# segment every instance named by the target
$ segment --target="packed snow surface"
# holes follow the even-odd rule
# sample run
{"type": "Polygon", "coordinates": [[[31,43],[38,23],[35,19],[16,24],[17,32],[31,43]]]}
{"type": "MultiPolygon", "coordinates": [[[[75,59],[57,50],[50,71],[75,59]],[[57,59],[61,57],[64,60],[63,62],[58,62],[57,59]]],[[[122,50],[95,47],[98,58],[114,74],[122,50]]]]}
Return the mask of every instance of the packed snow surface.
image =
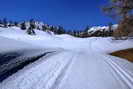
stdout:
{"type": "MultiPolygon", "coordinates": [[[[32,49],[35,47],[40,49],[43,53],[44,49],[50,50],[53,49],[57,52],[55,53],[49,54],[51,55],[41,57],[39,60],[25,67],[21,70],[6,79],[2,82],[0,84],[0,89],[133,89],[133,65],[132,63],[122,59],[116,57],[110,56],[106,53],[111,53],[111,52],[128,48],[133,48],[133,41],[131,40],[116,41],[111,38],[99,38],[95,37],[82,39],[83,38],[77,38],[67,35],[56,35],[50,34],[45,32],[37,31],[37,35],[33,36],[28,35],[23,31],[15,27],[14,28],[0,29],[0,41],[5,41],[0,44],[0,49],[3,50],[10,50],[10,48],[6,48],[6,46],[4,46],[5,42],[10,42],[12,46],[11,50],[18,49],[25,48],[32,49]],[[15,46],[13,46],[13,42],[15,46]],[[28,45],[32,45],[31,47],[28,45]]],[[[4,51],[0,51],[1,54],[4,51]]]]}

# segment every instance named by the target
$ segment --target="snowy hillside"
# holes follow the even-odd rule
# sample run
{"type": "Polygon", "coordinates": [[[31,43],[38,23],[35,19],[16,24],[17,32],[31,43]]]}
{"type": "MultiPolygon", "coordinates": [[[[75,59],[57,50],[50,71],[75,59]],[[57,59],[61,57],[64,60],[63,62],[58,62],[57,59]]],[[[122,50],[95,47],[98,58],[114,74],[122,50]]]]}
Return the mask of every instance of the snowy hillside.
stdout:
{"type": "MultiPolygon", "coordinates": [[[[4,73],[5,70],[9,70],[15,66],[13,65],[17,65],[18,61],[19,59],[20,65],[22,61],[28,60],[30,60],[26,58],[30,57],[34,57],[50,52],[50,54],[48,55],[44,55],[38,58],[37,60],[26,66],[6,79],[0,83],[0,89],[132,89],[133,87],[133,63],[127,61],[117,57],[109,56],[108,53],[128,48],[133,48],[133,40],[129,39],[130,40],[114,40],[113,41],[111,37],[102,38],[102,37],[78,38],[69,35],[63,34],[65,35],[58,35],[52,34],[38,30],[36,31],[36,35],[30,35],[26,34],[26,31],[16,27],[13,27],[9,28],[0,28],[0,42],[1,40],[0,49],[0,58],[1,56],[0,62],[1,60],[5,63],[6,59],[2,59],[2,55],[3,53],[12,52],[18,52],[19,56],[15,57],[17,58],[13,58],[10,60],[15,60],[15,62],[7,61],[9,65],[5,67],[0,66],[0,67],[3,71],[1,71],[0,72],[0,73],[4,73]],[[22,57],[26,57],[23,60],[22,59],[22,57]]],[[[93,28],[94,30],[93,31],[97,30],[93,28]]]]}
{"type": "Polygon", "coordinates": [[[87,32],[88,36],[91,37],[108,37],[113,36],[113,32],[117,29],[118,25],[116,23],[115,25],[107,26],[94,26],[88,29],[87,32]]]}
{"type": "Polygon", "coordinates": [[[76,50],[77,50],[81,48],[82,50],[84,47],[84,50],[89,51],[89,49],[88,45],[91,44],[92,48],[94,48],[94,50],[98,52],[107,51],[105,52],[109,53],[115,50],[115,51],[127,48],[132,48],[132,42],[133,41],[129,40],[118,41],[120,40],[116,41],[111,39],[113,38],[109,37],[105,38],[99,37],[83,38],[85,39],[81,38],[77,38],[66,34],[60,35],[49,34],[49,33],[37,30],[36,33],[38,35],[30,35],[26,34],[26,31],[15,27],[11,27],[13,28],[0,28],[0,36],[15,40],[30,44],[40,46],[46,48],[44,47],[53,48],[54,48],[72,49],[72,48],[76,50]]]}
{"type": "Polygon", "coordinates": [[[78,30],[74,29],[76,30],[72,29],[66,29],[63,27],[59,25],[60,26],[55,25],[57,26],[47,24],[41,21],[39,21],[32,19],[28,21],[16,22],[8,21],[4,19],[3,21],[0,21],[0,27],[5,28],[11,28],[16,27],[23,30],[27,31],[27,34],[31,35],[35,35],[37,30],[41,31],[48,32],[51,34],[59,34],[57,35],[67,34],[77,37],[83,38],[90,37],[108,37],[113,36],[113,33],[118,26],[117,24],[112,25],[111,23],[109,26],[96,26],[90,27],[88,26],[84,29],[78,30]]]}
{"type": "MultiPolygon", "coordinates": [[[[93,26],[95,27],[91,27],[88,31],[88,33],[93,33],[97,31],[104,31],[102,30],[108,31],[109,30],[109,26],[93,26]]],[[[112,26],[112,30],[115,30],[116,29],[118,25],[116,24],[112,26]]]]}

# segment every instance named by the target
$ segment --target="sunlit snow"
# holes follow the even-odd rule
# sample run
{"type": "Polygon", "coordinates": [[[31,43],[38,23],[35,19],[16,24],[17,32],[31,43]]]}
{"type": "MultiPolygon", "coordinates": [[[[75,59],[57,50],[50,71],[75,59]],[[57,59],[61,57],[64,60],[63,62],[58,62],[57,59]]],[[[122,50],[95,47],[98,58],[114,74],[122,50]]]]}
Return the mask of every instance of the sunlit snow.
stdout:
{"type": "Polygon", "coordinates": [[[0,89],[132,89],[133,87],[133,64],[127,61],[120,58],[114,57],[107,54],[115,51],[133,47],[133,40],[128,40],[116,41],[114,40],[110,37],[104,38],[100,37],[82,38],[75,38],[75,37],[64,34],[65,35],[57,35],[46,33],[48,32],[36,31],[37,35],[33,36],[28,35],[23,31],[18,28],[14,27],[12,28],[0,28],[0,53],[6,52],[9,51],[15,51],[20,52],[22,48],[23,52],[27,52],[23,49],[31,50],[31,54],[30,52],[28,52],[22,56],[41,54],[45,52],[46,50],[49,51],[55,51],[49,55],[42,57],[37,61],[25,67],[21,70],[6,79],[2,82],[0,84],[0,89]]]}

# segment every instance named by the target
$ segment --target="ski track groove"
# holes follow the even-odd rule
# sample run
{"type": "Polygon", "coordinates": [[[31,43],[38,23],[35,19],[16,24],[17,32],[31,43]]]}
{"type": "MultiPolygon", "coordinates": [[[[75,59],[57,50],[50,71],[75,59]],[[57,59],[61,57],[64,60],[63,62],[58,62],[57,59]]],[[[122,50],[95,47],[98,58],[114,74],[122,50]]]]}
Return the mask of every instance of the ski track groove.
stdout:
{"type": "Polygon", "coordinates": [[[71,64],[72,66],[72,63],[75,57],[75,54],[73,54],[71,58],[70,58],[68,62],[64,67],[62,70],[63,71],[59,74],[54,83],[50,89],[58,89],[59,85],[63,79],[66,73],[70,66],[71,64]]]}
{"type": "MultiPolygon", "coordinates": [[[[65,52],[66,54],[66,58],[70,57],[69,59],[67,63],[64,63],[66,64],[62,67],[60,67],[61,65],[60,60],[57,59],[56,62],[55,66],[52,67],[52,70],[47,71],[49,72],[49,75],[45,74],[46,73],[42,74],[40,74],[42,75],[36,78],[36,81],[33,82],[33,84],[30,84],[32,85],[25,89],[38,89],[39,84],[41,84],[43,82],[44,85],[40,85],[40,87],[42,87],[44,89],[50,89],[50,87],[51,87],[55,84],[53,83],[57,83],[58,80],[59,82],[58,77],[60,80],[60,76],[61,78],[64,74],[64,72],[67,66],[68,68],[70,61],[72,58],[70,58],[73,57],[67,54],[69,53],[65,52]],[[43,79],[44,76],[48,76],[47,79],[43,79]],[[61,72],[57,75],[54,75],[58,72],[61,72]],[[53,84],[50,84],[52,80],[53,84]],[[55,78],[55,79],[52,78],[56,77],[55,78]],[[32,86],[33,85],[35,86],[32,86]]],[[[27,81],[29,80],[25,79],[25,75],[22,80],[24,81],[24,78],[26,82],[27,81]]],[[[52,57],[51,57],[46,60],[52,60],[52,57]]],[[[23,83],[22,82],[23,81],[19,81],[22,83],[17,83],[19,84],[23,83]]],[[[58,54],[54,56],[60,56],[58,54]]],[[[66,60],[62,58],[61,58],[61,60],[66,60]]],[[[22,88],[21,87],[21,86],[18,85],[18,87],[22,88]]],[[[35,72],[33,71],[29,73],[35,72]]],[[[30,79],[29,81],[31,81],[30,79]]]]}
{"type": "MultiPolygon", "coordinates": [[[[132,89],[133,87],[132,83],[133,85],[133,77],[131,77],[131,75],[125,72],[124,69],[121,68],[118,64],[111,60],[112,59],[107,58],[107,60],[103,60],[107,62],[106,63],[115,71],[118,76],[116,77],[119,77],[119,82],[121,78],[122,80],[121,84],[122,82],[123,83],[127,85],[128,89],[132,89]]],[[[124,84],[122,84],[122,85],[123,85],[124,84]]]]}
{"type": "MultiPolygon", "coordinates": [[[[73,55],[70,56],[70,55],[67,54],[67,55],[66,59],[67,57],[66,61],[68,58],[69,55],[69,59],[65,64],[64,66],[63,64],[63,67],[58,69],[54,69],[56,70],[52,73],[50,78],[48,79],[47,80],[46,84],[44,85],[48,85],[43,87],[45,89],[55,89],[61,80],[61,79],[65,74],[66,69],[67,71],[67,66],[68,68],[73,57],[73,55]],[[51,77],[54,76],[54,78],[51,77]],[[58,72],[58,73],[57,74],[57,72],[58,72]],[[55,75],[56,74],[58,75],[55,75]]],[[[63,60],[65,60],[64,58],[63,60]]]]}
{"type": "MultiPolygon", "coordinates": [[[[25,89],[38,89],[36,87],[43,82],[46,81],[46,80],[43,81],[43,77],[48,75],[44,73],[43,73],[38,77],[37,77],[35,81],[30,85],[32,86],[28,86],[30,87],[25,89]],[[34,86],[33,87],[33,85],[34,85],[34,86]]],[[[49,70],[48,72],[52,73],[58,70],[57,68],[59,68],[58,64],[55,65],[55,67],[54,65],[52,69],[54,70],[49,70]]],[[[51,58],[61,53],[56,53],[56,55],[53,55],[48,58],[45,59],[45,61],[50,60],[51,60],[51,58]]],[[[45,57],[43,58],[42,56],[41,60],[44,60],[45,57]]],[[[34,72],[36,71],[32,71],[30,73],[34,72]]],[[[25,79],[25,75],[23,78],[25,79]]],[[[24,80],[23,82],[25,82],[24,80]]],[[[50,75],[50,74],[49,73],[49,75],[50,75]]],[[[26,80],[27,80],[27,79],[26,78],[26,80]]],[[[49,80],[49,79],[48,78],[48,80],[49,80]]],[[[31,81],[32,81],[32,80],[31,79],[31,81]]],[[[19,84],[19,83],[18,82],[18,84],[19,84]]],[[[20,82],[20,84],[21,84],[21,83],[20,82]]],[[[44,84],[45,84],[45,83],[44,82],[44,84]]],[[[20,87],[21,87],[21,86],[20,85],[20,87]]]]}

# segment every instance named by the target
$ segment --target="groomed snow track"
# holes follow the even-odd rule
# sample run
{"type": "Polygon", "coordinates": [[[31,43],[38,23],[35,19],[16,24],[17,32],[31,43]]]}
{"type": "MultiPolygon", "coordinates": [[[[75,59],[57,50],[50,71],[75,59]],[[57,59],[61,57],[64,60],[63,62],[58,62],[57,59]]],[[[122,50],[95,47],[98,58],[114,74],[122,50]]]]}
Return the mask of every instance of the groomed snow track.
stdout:
{"type": "Polygon", "coordinates": [[[77,52],[75,51],[65,50],[55,55],[52,55],[48,57],[45,57],[45,56],[41,58],[37,61],[36,62],[29,65],[22,70],[21,70],[4,81],[0,84],[0,89],[133,89],[133,75],[132,70],[128,69],[125,68],[127,68],[126,64],[132,65],[131,63],[127,62],[127,61],[123,63],[123,60],[116,58],[115,59],[120,61],[116,61],[115,62],[114,57],[100,54],[95,54],[92,52],[87,53],[83,51],[77,52]]]}

